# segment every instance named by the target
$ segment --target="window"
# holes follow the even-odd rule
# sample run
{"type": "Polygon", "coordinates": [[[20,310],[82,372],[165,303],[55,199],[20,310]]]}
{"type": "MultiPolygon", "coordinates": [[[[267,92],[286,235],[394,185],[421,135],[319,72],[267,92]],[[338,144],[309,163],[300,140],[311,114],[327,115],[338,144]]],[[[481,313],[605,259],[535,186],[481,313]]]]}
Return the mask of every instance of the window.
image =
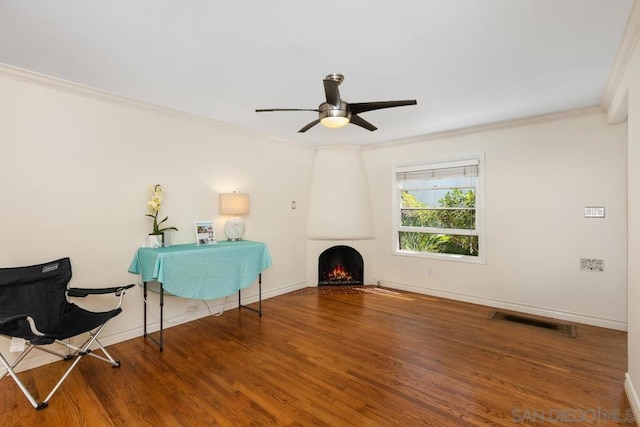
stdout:
{"type": "Polygon", "coordinates": [[[450,161],[398,167],[395,171],[396,192],[394,217],[395,223],[395,252],[400,254],[441,258],[474,262],[484,262],[484,239],[482,231],[482,198],[483,166],[481,156],[450,161]]]}

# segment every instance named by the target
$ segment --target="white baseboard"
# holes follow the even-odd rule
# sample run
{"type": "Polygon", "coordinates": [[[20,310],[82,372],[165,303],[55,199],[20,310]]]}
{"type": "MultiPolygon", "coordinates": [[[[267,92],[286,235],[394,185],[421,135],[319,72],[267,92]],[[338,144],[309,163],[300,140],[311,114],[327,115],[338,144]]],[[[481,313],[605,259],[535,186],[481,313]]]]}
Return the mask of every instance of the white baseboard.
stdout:
{"type": "Polygon", "coordinates": [[[444,298],[481,305],[525,313],[557,319],[623,331],[627,331],[627,323],[622,321],[602,318],[564,311],[560,311],[546,308],[482,297],[427,288],[388,281],[379,278],[378,282],[383,286],[400,290],[404,290],[421,294],[444,298]]]}
{"type": "MultiPolygon", "coordinates": [[[[219,304],[202,308],[193,312],[188,312],[169,318],[164,318],[164,329],[166,329],[201,318],[212,315],[221,315],[224,311],[238,307],[237,295],[235,298],[226,298],[219,304]]],[[[59,357],[40,351],[33,350],[16,368],[16,372],[21,372],[61,360],[59,357]]],[[[107,347],[114,344],[143,336],[143,325],[138,327],[99,336],[100,342],[103,346],[107,347]]],[[[264,300],[303,288],[307,286],[307,281],[291,284],[267,291],[262,293],[262,299],[264,300]]],[[[160,329],[159,317],[149,313],[149,317],[147,327],[148,332],[154,332],[160,329]]],[[[242,295],[243,305],[251,304],[258,302],[257,288],[253,294],[242,295]]],[[[0,369],[0,375],[4,374],[5,369],[0,369]]],[[[9,363],[13,361],[8,359],[9,363]]]]}
{"type": "Polygon", "coordinates": [[[640,422],[640,398],[633,385],[629,373],[626,373],[624,387],[626,395],[628,399],[634,415],[635,422],[640,422]]]}
{"type": "MultiPolygon", "coordinates": [[[[195,311],[183,313],[173,317],[164,319],[164,329],[166,329],[195,320],[212,315],[221,315],[228,310],[238,308],[238,304],[237,293],[220,301],[215,305],[207,305],[195,311]]],[[[117,343],[143,335],[143,326],[130,331],[121,332],[117,334],[111,334],[100,340],[105,346],[117,343]]],[[[263,291],[262,296],[263,301],[273,297],[291,292],[305,287],[308,282],[299,282],[268,291],[263,291]]],[[[155,314],[149,312],[147,327],[148,332],[154,332],[160,329],[159,317],[155,314]]],[[[257,289],[251,294],[243,291],[242,298],[242,305],[257,303],[259,300],[257,289]]]]}

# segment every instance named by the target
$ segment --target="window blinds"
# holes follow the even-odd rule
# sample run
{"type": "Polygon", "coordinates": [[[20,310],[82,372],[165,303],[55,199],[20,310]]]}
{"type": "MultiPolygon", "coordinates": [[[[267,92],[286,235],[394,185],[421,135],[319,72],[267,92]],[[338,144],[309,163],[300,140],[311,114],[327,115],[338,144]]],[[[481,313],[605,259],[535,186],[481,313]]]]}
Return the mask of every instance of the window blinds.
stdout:
{"type": "Polygon", "coordinates": [[[479,163],[478,159],[470,159],[463,161],[431,164],[427,167],[423,166],[412,166],[401,167],[396,169],[396,182],[424,180],[443,179],[461,177],[478,177],[478,167],[479,163]]]}

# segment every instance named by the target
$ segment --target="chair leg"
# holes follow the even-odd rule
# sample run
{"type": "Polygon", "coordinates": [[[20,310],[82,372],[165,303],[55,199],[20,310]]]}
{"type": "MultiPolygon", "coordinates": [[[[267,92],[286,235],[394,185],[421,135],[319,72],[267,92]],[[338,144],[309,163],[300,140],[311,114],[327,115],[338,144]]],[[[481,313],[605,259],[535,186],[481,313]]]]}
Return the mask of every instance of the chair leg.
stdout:
{"type": "MultiPolygon", "coordinates": [[[[70,354],[63,354],[45,347],[38,347],[38,350],[57,356],[64,360],[68,360],[72,358],[74,356],[70,354]]],[[[68,347],[69,346],[65,343],[57,340],[55,341],[59,343],[66,347],[68,347]]]]}
{"type": "Polygon", "coordinates": [[[7,371],[1,375],[0,378],[1,379],[8,374],[12,377],[15,382],[34,408],[39,409],[39,405],[32,395],[17,376],[13,368],[35,347],[30,345],[28,348],[24,350],[12,364],[9,364],[5,358],[0,352],[0,361],[7,371]]]}
{"type": "Polygon", "coordinates": [[[48,406],[48,402],[53,395],[58,389],[66,379],[68,376],[86,353],[80,353],[75,359],[72,364],[63,375],[47,396],[35,409],[43,409],[48,406]]]}
{"type": "Polygon", "coordinates": [[[90,356],[97,358],[112,364],[115,367],[120,367],[120,361],[116,361],[110,354],[102,344],[96,338],[95,340],[95,344],[100,348],[103,353],[107,358],[102,357],[98,355],[93,352],[89,353],[90,356]]]}
{"type": "Polygon", "coordinates": [[[7,374],[11,376],[21,390],[35,409],[42,410],[48,406],[48,402],[84,356],[87,355],[100,359],[116,367],[120,367],[120,362],[115,360],[101,343],[97,339],[98,335],[106,325],[106,322],[93,332],[88,332],[89,338],[79,347],[73,345],[69,342],[65,342],[60,340],[56,340],[57,343],[73,351],[65,355],[44,347],[40,347],[31,344],[11,363],[10,364],[0,352],[0,362],[6,370],[4,373],[0,374],[0,380],[4,378],[7,374]],[[43,401],[39,403],[36,400],[16,374],[14,369],[34,348],[55,355],[64,359],[75,359],[43,401]],[[106,357],[101,356],[92,352],[90,348],[93,344],[97,345],[106,357]]]}
{"type": "MultiPolygon", "coordinates": [[[[115,361],[97,339],[98,334],[103,330],[107,323],[106,321],[94,332],[89,331],[90,338],[80,347],[76,347],[70,344],[58,340],[56,341],[76,351],[72,355],[75,359],[72,364],[63,375],[41,404],[40,406],[46,407],[50,399],[66,379],[83,357],[87,355],[98,358],[111,364],[116,367],[120,367],[120,362],[115,361]],[[95,342],[108,358],[108,359],[100,356],[93,353],[90,347],[95,342]]],[[[43,408],[37,407],[38,410],[43,408]]]]}
{"type": "Polygon", "coordinates": [[[111,364],[115,367],[120,367],[120,362],[115,360],[97,338],[98,334],[102,331],[106,323],[94,332],[88,332],[89,338],[81,345],[77,347],[69,343],[58,340],[56,342],[74,351],[70,354],[69,358],[73,358],[81,354],[90,356],[101,360],[111,364]],[[98,347],[106,357],[103,357],[89,349],[89,347],[94,344],[98,346],[98,347]]]}
{"type": "MultiPolygon", "coordinates": [[[[4,358],[1,353],[0,352],[0,356],[4,359],[3,364],[5,367],[8,366],[12,369],[20,363],[31,351],[31,350],[36,347],[28,343],[28,347],[9,365],[8,362],[4,358]]],[[[0,380],[4,378],[7,374],[9,374],[10,369],[7,369],[5,372],[0,375],[0,380]]]]}

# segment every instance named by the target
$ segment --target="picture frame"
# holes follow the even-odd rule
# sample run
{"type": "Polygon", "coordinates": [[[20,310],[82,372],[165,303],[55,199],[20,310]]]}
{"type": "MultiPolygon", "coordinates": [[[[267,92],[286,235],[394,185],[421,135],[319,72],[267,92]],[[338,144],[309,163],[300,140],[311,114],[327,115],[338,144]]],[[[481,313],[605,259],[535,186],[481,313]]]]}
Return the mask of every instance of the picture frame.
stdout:
{"type": "Polygon", "coordinates": [[[204,245],[215,244],[217,243],[214,230],[212,221],[196,221],[194,224],[196,236],[196,245],[204,245]]]}

